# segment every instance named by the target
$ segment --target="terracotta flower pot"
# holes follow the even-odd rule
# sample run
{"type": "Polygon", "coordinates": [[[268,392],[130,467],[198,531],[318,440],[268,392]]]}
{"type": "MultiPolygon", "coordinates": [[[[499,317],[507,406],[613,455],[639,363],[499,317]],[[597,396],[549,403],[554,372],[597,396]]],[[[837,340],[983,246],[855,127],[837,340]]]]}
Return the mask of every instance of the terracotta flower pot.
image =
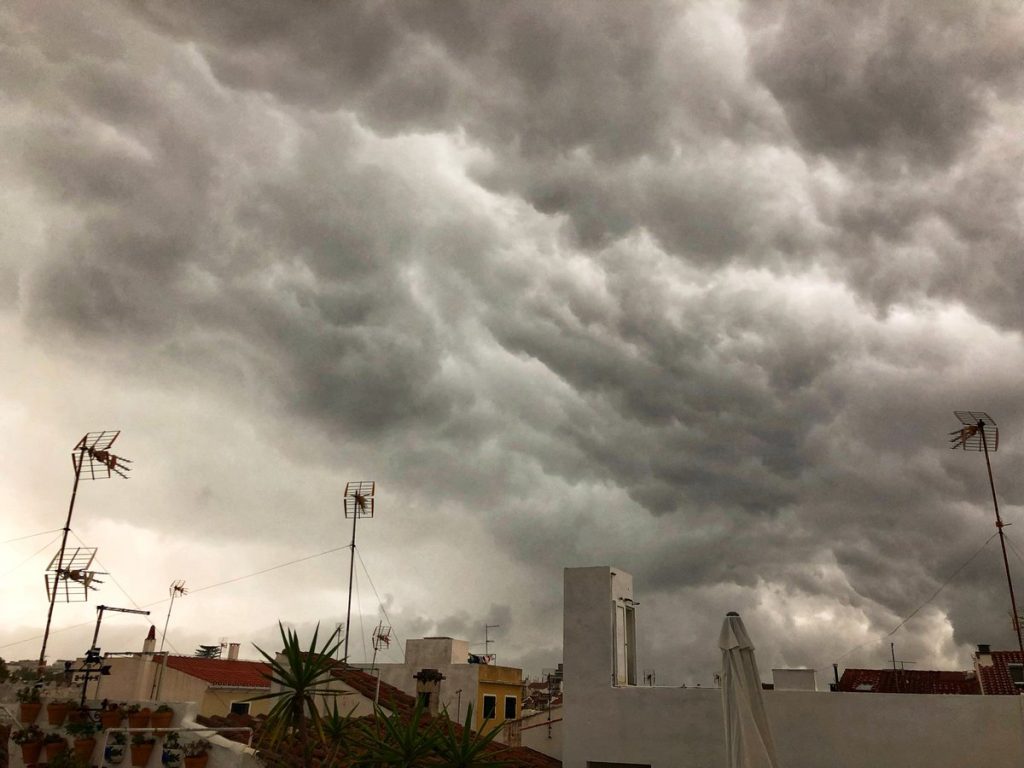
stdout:
{"type": "Polygon", "coordinates": [[[133,744],[131,747],[131,764],[137,768],[143,768],[148,763],[155,746],[154,742],[146,744],[133,744]]]}
{"type": "Polygon", "coordinates": [[[38,716],[42,708],[41,702],[26,702],[20,704],[20,709],[19,718],[21,723],[27,725],[34,723],[38,716]]]}
{"type": "Polygon", "coordinates": [[[68,705],[63,702],[51,702],[46,706],[48,723],[54,726],[59,726],[63,724],[68,714],[68,705]]]}
{"type": "Polygon", "coordinates": [[[82,739],[75,739],[73,747],[73,751],[77,757],[81,758],[86,762],[90,762],[90,759],[95,749],[97,741],[94,737],[82,739]]]}
{"type": "Polygon", "coordinates": [[[101,725],[104,729],[119,727],[123,718],[123,714],[120,709],[114,709],[112,710],[104,710],[100,712],[99,717],[101,725]]]}
{"type": "Polygon", "coordinates": [[[89,714],[88,710],[77,708],[69,708],[67,716],[67,722],[70,724],[80,724],[86,722],[89,718],[89,714]]]}
{"type": "Polygon", "coordinates": [[[129,713],[128,716],[129,726],[132,728],[145,728],[149,726],[151,715],[151,710],[147,708],[145,708],[135,713],[129,713]]]}
{"type": "Polygon", "coordinates": [[[42,741],[36,741],[20,744],[23,761],[26,765],[34,764],[38,762],[42,749],[42,741]]]}
{"type": "Polygon", "coordinates": [[[184,759],[185,768],[206,768],[209,757],[208,753],[200,756],[190,757],[186,756],[184,759]]]}
{"type": "Polygon", "coordinates": [[[44,751],[48,762],[52,760],[57,755],[67,749],[67,742],[63,740],[58,742],[52,742],[44,743],[44,751]]]}
{"type": "Polygon", "coordinates": [[[170,727],[174,714],[173,710],[166,710],[162,711],[154,711],[150,717],[150,723],[153,728],[166,728],[170,727]]]}

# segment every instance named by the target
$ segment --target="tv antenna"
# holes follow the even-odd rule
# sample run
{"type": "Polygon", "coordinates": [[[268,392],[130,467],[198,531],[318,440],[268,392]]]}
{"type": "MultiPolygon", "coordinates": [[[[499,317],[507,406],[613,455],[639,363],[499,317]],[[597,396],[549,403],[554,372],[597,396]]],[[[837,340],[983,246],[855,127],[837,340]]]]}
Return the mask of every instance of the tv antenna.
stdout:
{"type": "Polygon", "coordinates": [[[120,434],[120,430],[106,430],[86,433],[72,450],[71,456],[74,473],[74,483],[59,552],[50,565],[45,578],[49,605],[38,665],[40,673],[45,666],[46,652],[54,608],[58,595],[63,593],[64,602],[75,602],[87,600],[88,592],[93,586],[97,573],[88,570],[96,553],[96,548],[77,548],[72,556],[68,557],[67,541],[80,479],[106,479],[116,475],[127,480],[131,460],[111,454],[110,449],[120,434]]]}
{"type": "Polygon", "coordinates": [[[188,594],[188,589],[186,588],[184,580],[179,579],[171,583],[168,590],[169,592],[170,602],[161,639],[159,651],[163,655],[160,672],[155,686],[154,699],[159,699],[162,687],[162,681],[166,671],[169,653],[163,653],[169,622],[175,599],[178,597],[183,597],[188,594]]]}
{"type": "Polygon", "coordinates": [[[498,628],[502,625],[491,625],[485,624],[485,656],[489,661],[493,660],[489,653],[489,646],[493,641],[489,639],[489,629],[494,628],[498,628]]]}
{"type": "Polygon", "coordinates": [[[994,509],[1011,604],[1011,616],[1020,651],[1024,655],[1024,639],[1009,566],[1003,529],[1007,524],[1002,521],[998,505],[989,453],[997,451],[999,443],[999,432],[996,422],[987,413],[979,411],[955,411],[954,414],[963,426],[958,430],[951,432],[950,448],[984,452],[985,460],[994,509]]]}
{"type": "Polygon", "coordinates": [[[373,658],[371,664],[371,670],[376,670],[377,679],[374,700],[375,708],[379,703],[380,680],[380,670],[376,668],[376,659],[379,651],[388,649],[390,645],[391,626],[385,625],[380,621],[374,631],[372,640],[373,654],[373,658]]]}
{"type": "Polygon", "coordinates": [[[351,622],[351,607],[354,572],[354,561],[356,542],[356,525],[359,518],[372,518],[374,514],[374,503],[375,481],[351,481],[346,484],[343,500],[344,517],[352,519],[352,536],[350,548],[350,566],[347,610],[346,615],[343,662],[347,663],[348,657],[351,622]]]}

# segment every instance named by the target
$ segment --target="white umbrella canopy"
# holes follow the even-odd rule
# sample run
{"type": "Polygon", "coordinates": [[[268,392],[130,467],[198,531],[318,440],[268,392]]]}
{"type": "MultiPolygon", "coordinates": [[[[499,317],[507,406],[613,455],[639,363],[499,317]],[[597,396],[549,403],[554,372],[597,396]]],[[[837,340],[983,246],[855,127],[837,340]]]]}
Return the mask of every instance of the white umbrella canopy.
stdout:
{"type": "Polygon", "coordinates": [[[734,612],[729,612],[724,621],[719,642],[722,653],[722,691],[728,768],[778,768],[779,764],[774,743],[763,704],[761,682],[754,654],[754,648],[740,616],[734,612]]]}

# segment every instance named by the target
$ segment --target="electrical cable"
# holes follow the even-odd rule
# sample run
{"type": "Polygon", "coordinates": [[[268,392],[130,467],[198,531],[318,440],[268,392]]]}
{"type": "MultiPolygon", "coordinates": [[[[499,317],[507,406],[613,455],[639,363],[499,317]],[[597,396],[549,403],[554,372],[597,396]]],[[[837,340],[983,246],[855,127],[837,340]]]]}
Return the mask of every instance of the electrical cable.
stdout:
{"type": "MultiPolygon", "coordinates": [[[[393,632],[395,628],[386,610],[365,564],[357,548],[356,553],[377,600],[381,612],[388,623],[392,628],[393,632]]],[[[404,662],[405,656],[404,645],[397,634],[395,632],[394,637],[401,653],[404,662]]]]}
{"type": "MultiPolygon", "coordinates": [[[[189,590],[190,595],[217,587],[247,579],[301,562],[327,555],[349,547],[349,545],[345,545],[326,550],[318,553],[306,556],[270,567],[248,574],[236,577],[219,582],[195,588],[189,590]]],[[[166,598],[163,600],[148,604],[153,605],[170,600],[166,598]]]]}
{"type": "Polygon", "coordinates": [[[32,538],[50,533],[55,533],[63,530],[59,528],[57,529],[49,530],[10,539],[4,541],[0,541],[0,545],[7,544],[32,538]]]}
{"type": "Polygon", "coordinates": [[[60,537],[58,536],[36,551],[34,553],[14,567],[0,575],[0,578],[4,578],[18,569],[27,563],[55,543],[60,537]]]}
{"type": "MultiPolygon", "coordinates": [[[[989,543],[998,535],[998,531],[993,534],[964,562],[942,583],[928,599],[923,602],[886,634],[886,637],[892,636],[922,609],[934,600],[955,577],[982,552],[989,543]]],[[[867,640],[838,657],[835,662],[841,661],[854,652],[875,640],[867,640]]]]}

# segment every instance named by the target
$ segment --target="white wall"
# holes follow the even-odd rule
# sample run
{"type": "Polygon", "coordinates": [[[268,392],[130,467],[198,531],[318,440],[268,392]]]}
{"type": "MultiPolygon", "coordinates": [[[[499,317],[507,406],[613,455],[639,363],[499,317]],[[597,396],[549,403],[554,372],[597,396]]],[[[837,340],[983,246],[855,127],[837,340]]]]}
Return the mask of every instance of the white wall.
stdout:
{"type": "MultiPolygon", "coordinates": [[[[856,768],[897,767],[960,768],[977,765],[996,768],[1024,765],[1024,698],[1007,696],[966,696],[770,691],[763,695],[782,765],[786,768],[856,768]]],[[[587,761],[634,763],[659,768],[718,768],[725,765],[724,732],[720,690],[611,686],[612,635],[610,606],[612,585],[626,581],[629,575],[606,567],[565,570],[564,646],[565,682],[563,765],[567,768],[585,768],[587,761]]]]}
{"type": "Polygon", "coordinates": [[[521,746],[530,748],[557,759],[562,759],[564,738],[563,727],[563,714],[561,706],[556,706],[549,711],[541,711],[522,719],[520,729],[521,746]]]}

